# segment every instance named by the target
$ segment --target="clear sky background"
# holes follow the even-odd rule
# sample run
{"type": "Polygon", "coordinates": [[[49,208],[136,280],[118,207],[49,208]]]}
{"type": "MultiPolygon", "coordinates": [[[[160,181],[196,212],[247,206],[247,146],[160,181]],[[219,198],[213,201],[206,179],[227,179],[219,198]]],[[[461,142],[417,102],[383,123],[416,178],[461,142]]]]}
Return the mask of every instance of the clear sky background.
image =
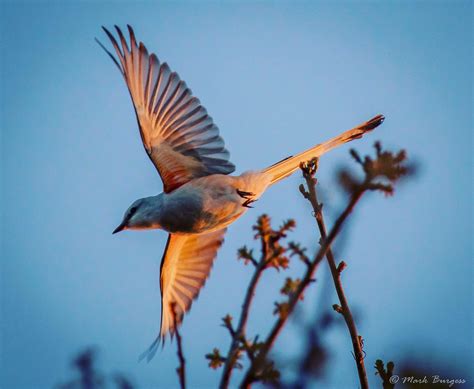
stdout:
{"type": "MultiPolygon", "coordinates": [[[[160,306],[158,272],[167,233],[157,231],[110,234],[133,199],[161,192],[161,183],[142,147],[129,95],[117,68],[93,40],[96,36],[107,42],[99,26],[133,25],[139,38],[187,82],[219,126],[239,172],[262,167],[330,137],[382,112],[388,119],[376,132],[351,146],[368,153],[377,138],[391,149],[405,148],[420,167],[417,177],[400,186],[393,199],[370,193],[357,210],[338,251],[349,266],[342,278],[364,339],[370,382],[379,384],[371,369],[376,358],[399,361],[408,356],[424,360],[435,375],[441,365],[471,380],[473,343],[472,195],[472,2],[383,1],[379,2],[240,3],[176,3],[71,2],[43,3],[1,2],[1,129],[2,143],[1,184],[1,388],[46,388],[70,378],[69,360],[88,344],[100,349],[100,368],[107,372],[124,371],[139,387],[177,387],[175,347],[167,345],[150,364],[137,362],[137,356],[151,343],[159,328],[160,306]]],[[[232,226],[207,283],[182,327],[191,387],[214,387],[219,374],[208,369],[203,355],[217,346],[226,351],[229,339],[219,320],[227,313],[237,316],[251,270],[235,260],[237,247],[252,243],[251,226],[259,214],[268,213],[278,225],[284,219],[295,218],[299,226],[292,237],[313,250],[316,246],[314,223],[308,206],[299,193],[300,173],[271,189],[254,208],[232,226]]],[[[324,388],[356,387],[357,378],[346,328],[339,326],[325,337],[332,353],[324,388]]],[[[352,163],[346,146],[323,158],[319,178],[329,221],[345,202],[334,176],[339,167],[352,163]]],[[[248,332],[267,334],[276,294],[286,275],[268,271],[259,290],[248,332]]],[[[285,361],[301,348],[301,327],[289,326],[276,346],[277,356],[285,361]]],[[[316,285],[303,303],[308,312],[337,302],[334,295],[321,300],[316,285]]],[[[297,275],[302,267],[296,266],[286,274],[297,275]]],[[[324,267],[318,279],[325,280],[324,267]]]]}

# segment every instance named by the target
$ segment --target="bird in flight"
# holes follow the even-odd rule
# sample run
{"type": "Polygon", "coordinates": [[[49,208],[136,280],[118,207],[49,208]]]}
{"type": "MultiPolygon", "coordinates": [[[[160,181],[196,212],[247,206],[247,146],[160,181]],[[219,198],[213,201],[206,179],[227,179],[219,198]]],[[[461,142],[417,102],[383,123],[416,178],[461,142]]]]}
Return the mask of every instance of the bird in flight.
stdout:
{"type": "Polygon", "coordinates": [[[264,169],[245,172],[238,176],[231,176],[236,167],[229,161],[229,154],[215,124],[205,109],[177,73],[171,71],[167,63],[159,60],[155,54],[149,53],[142,42],[137,42],[133,29],[128,25],[129,40],[116,25],[117,40],[110,31],[103,27],[115,51],[116,57],[101,43],[97,41],[110,57],[121,72],[130,93],[138,123],[140,135],[146,152],[163,182],[163,193],[136,200],[126,211],[120,224],[112,233],[127,230],[162,229],[169,233],[161,264],[160,284],[161,294],[161,327],[157,338],[144,354],[149,360],[155,353],[159,343],[168,334],[172,335],[206,281],[219,248],[222,244],[227,226],[245,213],[267,188],[297,171],[301,163],[322,155],[335,147],[361,137],[381,124],[385,118],[380,115],[323,143],[317,145],[301,153],[286,158],[264,169]]]}

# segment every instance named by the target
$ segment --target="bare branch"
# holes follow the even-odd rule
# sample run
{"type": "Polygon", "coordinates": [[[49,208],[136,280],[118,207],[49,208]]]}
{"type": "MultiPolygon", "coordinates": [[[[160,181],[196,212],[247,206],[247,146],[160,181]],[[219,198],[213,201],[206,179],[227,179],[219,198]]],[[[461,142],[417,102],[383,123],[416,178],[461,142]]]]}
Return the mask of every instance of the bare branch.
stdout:
{"type": "MultiPolygon", "coordinates": [[[[185,366],[186,362],[184,356],[182,345],[182,339],[177,325],[175,329],[177,344],[177,353],[179,361],[179,365],[176,369],[179,378],[180,384],[181,389],[186,389],[186,381],[185,366]]],[[[171,311],[173,316],[173,320],[175,323],[177,322],[176,317],[175,303],[171,303],[171,311]]]]}
{"type": "Polygon", "coordinates": [[[245,339],[245,331],[250,309],[257,285],[263,272],[267,266],[268,257],[267,259],[268,248],[262,236],[262,255],[258,263],[251,257],[248,257],[256,267],[247,290],[240,315],[239,323],[236,329],[231,331],[229,330],[232,336],[232,341],[227,355],[219,388],[227,388],[229,385],[230,377],[235,364],[242,340],[250,359],[252,360],[254,356],[249,353],[248,345],[245,339]]]}
{"type": "Polygon", "coordinates": [[[274,343],[287,321],[307,286],[312,282],[314,273],[336,237],[339,233],[344,223],[363,194],[366,190],[359,190],[352,195],[348,204],[342,213],[336,221],[334,226],[327,238],[322,244],[320,249],[308,268],[303,278],[299,284],[295,292],[289,297],[286,315],[279,315],[277,320],[262,346],[257,356],[248,369],[240,386],[246,388],[250,387],[251,383],[259,379],[259,371],[265,364],[266,358],[274,343]]]}
{"type": "Polygon", "coordinates": [[[376,374],[380,376],[382,381],[383,389],[394,389],[396,380],[392,382],[391,378],[393,374],[394,367],[394,363],[391,361],[387,363],[386,370],[383,361],[379,359],[375,363],[376,374]]]}
{"type": "MultiPolygon", "coordinates": [[[[326,255],[337,294],[339,299],[340,305],[334,304],[333,309],[342,315],[346,323],[352,342],[354,353],[354,357],[357,367],[361,388],[368,389],[368,382],[366,370],[364,364],[364,354],[358,331],[342,286],[340,275],[346,266],[345,262],[341,262],[337,267],[333,252],[329,246],[326,255]]],[[[317,159],[302,167],[303,175],[306,181],[307,189],[307,196],[304,197],[311,203],[317,223],[323,243],[327,238],[327,233],[321,205],[318,200],[315,175],[317,170],[317,159]]],[[[355,160],[360,163],[360,157],[356,154],[355,160]]]]}
{"type": "MultiPolygon", "coordinates": [[[[242,367],[237,361],[242,351],[245,351],[250,361],[254,362],[255,356],[260,349],[261,344],[255,338],[254,342],[249,342],[246,337],[246,326],[251,305],[254,297],[255,291],[264,270],[271,268],[278,270],[288,268],[289,258],[286,254],[289,248],[282,246],[280,242],[295,225],[294,220],[289,220],[285,222],[277,229],[271,228],[270,218],[266,215],[261,215],[253,228],[256,232],[255,239],[259,239],[261,244],[261,255],[258,261],[253,257],[253,252],[245,247],[238,251],[239,258],[244,259],[245,263],[254,263],[255,269],[245,296],[237,328],[234,329],[231,322],[231,318],[228,314],[224,319],[224,326],[228,329],[232,339],[230,347],[226,357],[223,373],[219,387],[224,388],[228,387],[232,372],[235,367],[242,367]]],[[[273,365],[267,365],[267,376],[276,378],[279,373],[273,368],[273,365]]]]}
{"type": "MultiPolygon", "coordinates": [[[[336,221],[333,227],[327,236],[324,227],[324,235],[321,240],[321,246],[317,254],[308,267],[304,276],[295,291],[284,304],[284,314],[280,314],[264,343],[260,348],[257,356],[248,369],[240,386],[246,388],[250,387],[251,383],[262,379],[262,372],[268,364],[266,360],[268,354],[277,338],[307,286],[312,282],[314,273],[321,261],[328,253],[333,242],[341,230],[343,225],[364,193],[368,191],[377,190],[389,195],[393,194],[393,185],[402,177],[410,173],[412,169],[404,164],[407,155],[403,150],[396,154],[382,150],[380,143],[375,143],[376,159],[367,156],[363,159],[354,151],[350,152],[355,160],[363,169],[365,176],[362,181],[355,179],[345,171],[340,177],[341,182],[350,194],[350,198],[346,207],[336,221]]],[[[360,379],[363,388],[368,388],[366,375],[363,363],[364,353],[362,349],[363,339],[358,335],[343,292],[342,285],[338,282],[337,287],[342,307],[336,304],[332,307],[343,315],[347,312],[348,324],[353,342],[358,369],[361,366],[360,379]]],[[[317,167],[317,162],[304,165],[308,171],[308,192],[304,187],[299,188],[304,197],[309,199],[312,195],[310,191],[316,184],[315,174],[317,167]]],[[[331,271],[338,280],[344,265],[340,266],[339,271],[335,265],[333,254],[331,271]]],[[[321,215],[322,204],[318,203],[315,196],[314,209],[315,216],[321,215]]]]}

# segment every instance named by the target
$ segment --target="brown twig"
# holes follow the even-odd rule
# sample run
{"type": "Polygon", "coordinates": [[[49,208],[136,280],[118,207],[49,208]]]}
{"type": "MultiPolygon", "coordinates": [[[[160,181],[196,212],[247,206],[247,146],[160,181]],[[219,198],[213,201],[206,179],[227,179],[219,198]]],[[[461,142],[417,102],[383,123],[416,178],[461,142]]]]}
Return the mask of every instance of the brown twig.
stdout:
{"type": "Polygon", "coordinates": [[[251,305],[255,292],[256,287],[260,279],[266,264],[262,259],[257,265],[246,293],[238,325],[233,334],[231,332],[232,338],[231,345],[227,354],[222,376],[219,386],[221,388],[227,388],[230,380],[237,356],[241,341],[245,336],[245,330],[251,305]]]}
{"type": "MultiPolygon", "coordinates": [[[[179,330],[179,326],[175,326],[175,331],[177,343],[177,353],[179,361],[179,365],[176,369],[179,378],[180,384],[181,389],[185,389],[186,387],[185,361],[182,344],[182,339],[179,330]]],[[[173,322],[177,324],[177,320],[175,308],[175,303],[171,303],[171,309],[173,317],[173,322]]]]}
{"type": "Polygon", "coordinates": [[[223,389],[228,387],[232,372],[236,362],[240,345],[242,342],[251,362],[255,358],[251,352],[245,337],[245,331],[251,304],[254,297],[256,288],[263,272],[269,263],[268,244],[268,236],[261,236],[261,259],[257,262],[250,254],[246,259],[250,261],[255,267],[255,270],[246,293],[241,312],[239,322],[237,327],[234,331],[229,323],[227,326],[232,336],[231,345],[227,354],[222,376],[220,381],[219,388],[223,389]]]}
{"type": "MultiPolygon", "coordinates": [[[[343,171],[340,175],[340,182],[350,194],[349,202],[344,210],[338,218],[328,235],[322,240],[320,249],[308,266],[304,276],[293,293],[289,297],[284,315],[280,315],[266,339],[261,345],[258,353],[248,369],[241,384],[242,388],[249,388],[252,382],[262,379],[261,371],[265,368],[267,356],[277,338],[307,286],[313,281],[313,276],[318,266],[327,254],[333,242],[341,230],[343,225],[364,193],[368,191],[379,191],[387,195],[392,195],[394,191],[394,184],[401,178],[412,172],[413,168],[405,165],[406,159],[406,154],[403,150],[395,154],[388,151],[383,151],[380,142],[375,142],[376,158],[366,156],[363,160],[355,150],[351,150],[351,154],[354,159],[363,169],[365,176],[363,180],[358,180],[348,173],[343,171]]],[[[336,304],[332,307],[338,312],[343,313],[344,309],[336,304]]],[[[357,336],[358,348],[362,351],[362,338],[357,336]]],[[[334,270],[338,273],[344,268],[345,264],[341,264],[334,270]]],[[[320,212],[319,205],[316,200],[317,206],[315,210],[316,215],[320,212]]],[[[347,302],[342,294],[344,305],[348,309],[347,302]]],[[[306,197],[310,196],[303,189],[302,193],[306,197]]],[[[351,331],[357,332],[354,325],[351,331]]],[[[361,380],[363,387],[369,387],[364,385],[361,380]]],[[[360,357],[359,353],[356,357],[360,357]]]]}
{"type": "MultiPolygon", "coordinates": [[[[337,266],[332,250],[328,247],[326,255],[338,297],[341,305],[337,311],[342,314],[348,328],[352,342],[354,353],[354,357],[357,367],[361,389],[369,389],[367,374],[364,363],[364,355],[362,339],[358,333],[357,328],[348,304],[342,285],[340,276],[346,265],[343,261],[337,266]]],[[[307,190],[300,188],[304,197],[311,203],[323,243],[327,238],[327,233],[324,219],[322,211],[322,205],[318,200],[316,188],[317,181],[315,175],[317,168],[317,160],[313,160],[309,164],[302,166],[303,176],[306,180],[307,190]]]]}
{"type": "Polygon", "coordinates": [[[392,380],[391,378],[393,375],[394,368],[394,364],[392,361],[388,362],[386,367],[386,369],[382,360],[378,359],[375,363],[376,375],[378,374],[380,377],[382,381],[383,389],[394,389],[395,387],[395,383],[399,381],[397,380],[392,380]]]}
{"type": "Polygon", "coordinates": [[[344,223],[365,191],[365,189],[356,191],[352,195],[348,204],[342,213],[336,221],[334,226],[325,240],[322,244],[317,254],[307,269],[304,277],[298,286],[294,294],[291,295],[288,302],[288,308],[287,315],[280,315],[262,346],[257,356],[248,369],[240,386],[243,388],[249,388],[252,382],[259,378],[257,376],[259,367],[262,366],[275,341],[304,291],[308,285],[312,282],[314,273],[336,237],[339,233],[344,223]]]}

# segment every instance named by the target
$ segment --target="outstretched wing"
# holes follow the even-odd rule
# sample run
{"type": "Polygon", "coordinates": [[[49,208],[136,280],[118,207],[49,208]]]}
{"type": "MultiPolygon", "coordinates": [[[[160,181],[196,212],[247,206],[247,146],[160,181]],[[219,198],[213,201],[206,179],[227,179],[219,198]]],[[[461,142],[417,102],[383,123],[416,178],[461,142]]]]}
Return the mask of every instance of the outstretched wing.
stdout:
{"type": "Polygon", "coordinates": [[[168,65],[159,61],[155,54],[149,54],[141,41],[138,45],[132,28],[127,25],[130,37],[130,48],[121,30],[115,25],[120,45],[112,34],[104,26],[103,29],[111,41],[119,60],[97,41],[113,60],[121,72],[127,84],[134,106],[140,130],[141,137],[146,151],[162,178],[165,192],[169,192],[195,178],[213,174],[230,174],[236,169],[229,159],[229,153],[226,149],[217,127],[197,98],[192,96],[192,92],[180,78],[177,73],[171,71],[168,65]]]}
{"type": "Polygon", "coordinates": [[[172,336],[177,325],[181,323],[183,316],[190,308],[193,301],[197,297],[209,274],[218,250],[223,242],[226,229],[222,229],[211,233],[187,235],[170,234],[167,243],[161,266],[160,284],[162,297],[161,314],[161,327],[159,336],[141,358],[145,357],[149,360],[154,356],[160,340],[163,340],[168,333],[172,336]]]}

